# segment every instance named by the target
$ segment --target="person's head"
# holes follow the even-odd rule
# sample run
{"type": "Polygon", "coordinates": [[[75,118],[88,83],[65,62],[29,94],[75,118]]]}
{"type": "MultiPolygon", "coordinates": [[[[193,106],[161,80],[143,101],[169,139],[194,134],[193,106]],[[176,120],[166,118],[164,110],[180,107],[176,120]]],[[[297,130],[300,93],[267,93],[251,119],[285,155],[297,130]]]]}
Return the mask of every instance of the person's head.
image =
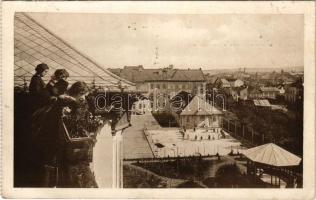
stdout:
{"type": "Polygon", "coordinates": [[[62,79],[65,80],[69,77],[69,72],[68,74],[67,70],[63,69],[57,69],[54,74],[55,79],[58,81],[62,79]]]}
{"type": "Polygon", "coordinates": [[[85,96],[87,95],[88,91],[88,87],[86,83],[81,81],[77,81],[79,82],[75,82],[69,89],[67,93],[74,98],[79,102],[81,102],[85,101],[85,96]]]}
{"type": "Polygon", "coordinates": [[[47,73],[49,69],[48,65],[44,63],[40,63],[42,64],[38,64],[35,69],[36,73],[37,74],[42,77],[44,77],[47,73]]]}

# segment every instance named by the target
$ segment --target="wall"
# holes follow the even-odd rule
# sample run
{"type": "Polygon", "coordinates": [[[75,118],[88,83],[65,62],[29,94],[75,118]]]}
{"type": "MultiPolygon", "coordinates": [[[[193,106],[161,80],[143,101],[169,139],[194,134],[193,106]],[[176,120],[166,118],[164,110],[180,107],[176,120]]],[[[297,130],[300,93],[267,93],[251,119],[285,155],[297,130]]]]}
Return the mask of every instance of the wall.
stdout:
{"type": "Polygon", "coordinates": [[[94,172],[95,178],[99,188],[111,188],[113,185],[113,137],[111,134],[111,127],[107,124],[105,124],[102,128],[101,130],[96,137],[97,141],[94,147],[93,152],[93,162],[91,167],[93,172],[94,172]]]}

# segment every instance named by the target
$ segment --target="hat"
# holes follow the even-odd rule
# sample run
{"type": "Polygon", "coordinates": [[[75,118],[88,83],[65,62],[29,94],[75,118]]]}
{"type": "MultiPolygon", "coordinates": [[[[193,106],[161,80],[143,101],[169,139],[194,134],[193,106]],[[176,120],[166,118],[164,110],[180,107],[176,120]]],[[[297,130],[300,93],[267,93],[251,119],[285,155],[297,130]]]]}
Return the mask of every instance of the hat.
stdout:
{"type": "Polygon", "coordinates": [[[44,71],[49,69],[48,65],[44,63],[40,63],[42,64],[38,64],[35,69],[36,71],[36,72],[40,73],[44,71]]]}

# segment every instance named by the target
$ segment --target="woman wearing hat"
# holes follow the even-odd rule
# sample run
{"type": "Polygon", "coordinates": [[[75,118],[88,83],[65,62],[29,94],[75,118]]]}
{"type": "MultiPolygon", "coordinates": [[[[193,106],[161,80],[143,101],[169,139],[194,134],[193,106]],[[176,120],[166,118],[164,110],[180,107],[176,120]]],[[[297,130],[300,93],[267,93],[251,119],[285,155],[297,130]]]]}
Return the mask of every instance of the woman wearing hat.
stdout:
{"type": "Polygon", "coordinates": [[[46,63],[42,63],[38,65],[37,65],[35,69],[36,72],[31,79],[29,87],[29,91],[31,96],[33,106],[33,110],[34,110],[39,107],[40,107],[45,104],[46,104],[46,86],[42,78],[46,75],[49,69],[49,68],[46,63]]]}

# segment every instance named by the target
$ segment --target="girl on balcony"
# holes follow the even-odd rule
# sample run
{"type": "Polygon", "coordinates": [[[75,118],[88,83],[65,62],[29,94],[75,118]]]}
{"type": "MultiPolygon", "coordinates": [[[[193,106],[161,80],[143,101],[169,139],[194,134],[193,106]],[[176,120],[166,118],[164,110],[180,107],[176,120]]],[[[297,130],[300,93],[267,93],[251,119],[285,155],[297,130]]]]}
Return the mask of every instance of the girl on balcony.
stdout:
{"type": "Polygon", "coordinates": [[[50,96],[56,96],[56,97],[63,94],[67,91],[68,86],[68,82],[66,81],[69,76],[69,73],[64,69],[57,69],[49,82],[46,86],[46,90],[47,89],[50,96]]]}
{"type": "Polygon", "coordinates": [[[75,112],[79,106],[85,102],[85,97],[88,91],[88,88],[85,82],[76,82],[69,89],[66,94],[60,95],[54,101],[35,112],[32,117],[32,134],[35,157],[35,162],[33,162],[38,164],[34,167],[36,174],[36,187],[69,187],[74,186],[71,179],[68,175],[67,169],[67,165],[65,161],[65,150],[69,145],[77,143],[93,143],[93,139],[89,137],[81,138],[71,138],[63,121],[63,116],[66,109],[75,112]]]}

